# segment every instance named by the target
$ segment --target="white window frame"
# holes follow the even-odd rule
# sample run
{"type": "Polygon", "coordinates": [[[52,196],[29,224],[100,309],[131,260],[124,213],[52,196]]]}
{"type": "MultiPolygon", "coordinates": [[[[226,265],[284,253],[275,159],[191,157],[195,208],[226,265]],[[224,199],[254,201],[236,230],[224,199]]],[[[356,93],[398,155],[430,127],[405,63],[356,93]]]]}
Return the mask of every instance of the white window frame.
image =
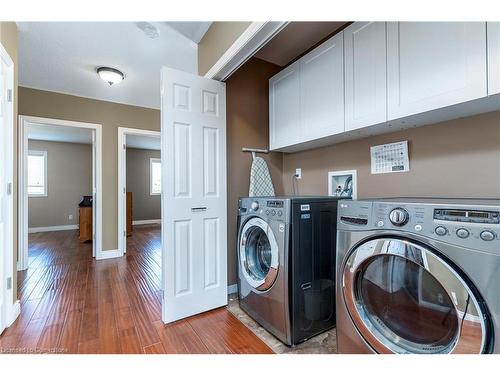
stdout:
{"type": "MultiPolygon", "coordinates": [[[[40,194],[36,194],[30,193],[29,192],[28,197],[32,198],[41,197],[48,197],[48,182],[47,175],[48,177],[47,168],[47,151],[39,150],[29,150],[28,152],[28,156],[43,156],[44,158],[44,192],[40,194]]],[[[29,191],[29,186],[27,186],[27,190],[29,191]]]]}
{"type": "MultiPolygon", "coordinates": [[[[161,166],[161,158],[150,158],[150,195],[161,195],[161,190],[158,194],[158,192],[153,192],[153,163],[160,163],[160,168],[161,166]]],[[[163,188],[162,186],[161,188],[163,188]]]]}

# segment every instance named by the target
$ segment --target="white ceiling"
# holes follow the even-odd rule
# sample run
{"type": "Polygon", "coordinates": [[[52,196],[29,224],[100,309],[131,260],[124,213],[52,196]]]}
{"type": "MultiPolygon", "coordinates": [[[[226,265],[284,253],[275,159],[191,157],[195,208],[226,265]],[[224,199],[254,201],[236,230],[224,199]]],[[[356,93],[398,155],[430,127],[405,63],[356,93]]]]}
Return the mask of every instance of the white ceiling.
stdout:
{"type": "Polygon", "coordinates": [[[159,109],[160,103],[160,67],[165,66],[193,73],[197,73],[197,44],[192,40],[197,40],[206,26],[205,22],[196,23],[182,22],[174,27],[182,32],[175,30],[166,22],[151,23],[157,28],[159,36],[153,39],[148,37],[134,22],[19,22],[19,85],[23,86],[109,101],[159,109]],[[94,70],[100,66],[108,66],[121,70],[125,75],[125,80],[111,87],[100,79],[94,70]]]}
{"type": "Polygon", "coordinates": [[[63,142],[87,144],[92,144],[92,130],[88,129],[73,127],[48,125],[30,124],[27,126],[28,132],[28,139],[33,140],[63,142]]]}
{"type": "Polygon", "coordinates": [[[126,135],[126,146],[130,148],[146,149],[151,150],[161,150],[161,141],[160,137],[137,135],[126,135]]]}
{"type": "Polygon", "coordinates": [[[165,22],[170,26],[194,42],[198,44],[207,31],[210,26],[211,26],[212,22],[165,22]]]}

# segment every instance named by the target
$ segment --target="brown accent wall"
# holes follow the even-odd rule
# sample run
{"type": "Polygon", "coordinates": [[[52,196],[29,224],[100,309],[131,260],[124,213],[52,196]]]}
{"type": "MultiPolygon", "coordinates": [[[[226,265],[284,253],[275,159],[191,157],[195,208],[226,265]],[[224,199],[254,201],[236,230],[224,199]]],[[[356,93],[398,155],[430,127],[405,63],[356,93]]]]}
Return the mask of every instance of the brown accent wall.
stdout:
{"type": "Polygon", "coordinates": [[[206,74],[219,59],[249,26],[252,22],[213,22],[212,24],[203,37],[198,45],[198,74],[202,76],[206,74]]]}
{"type": "Polygon", "coordinates": [[[377,197],[468,197],[500,198],[500,111],[484,114],[372,137],[292,154],[283,154],[283,182],[286,194],[292,194],[292,175],[297,167],[302,168],[302,180],[298,181],[299,194],[327,194],[327,171],[357,169],[358,185],[358,198],[377,197]],[[370,146],[398,141],[409,140],[410,172],[398,173],[372,175],[370,169],[370,146]]]}
{"type": "Polygon", "coordinates": [[[131,148],[127,148],[126,153],[126,182],[128,192],[132,192],[132,220],[146,220],[161,219],[161,195],[150,195],[150,158],[161,158],[161,151],[157,150],[152,150],[131,148]]]}
{"type": "Polygon", "coordinates": [[[112,250],[117,248],[117,178],[117,149],[118,145],[117,134],[117,128],[121,126],[135,128],[158,131],[160,130],[160,111],[146,108],[90,99],[58,93],[19,87],[19,114],[58,119],[97,123],[101,124],[103,141],[102,154],[102,183],[103,205],[102,209],[103,243],[102,250],[112,250]]]}
{"type": "MultiPolygon", "coordinates": [[[[268,84],[269,78],[278,72],[280,67],[256,58],[251,58],[226,81],[227,149],[228,227],[228,284],[233,284],[237,282],[236,253],[236,234],[237,204],[239,197],[248,195],[250,168],[252,160],[251,154],[241,152],[242,147],[263,148],[268,148],[269,131],[268,84]]],[[[262,155],[268,163],[275,189],[277,194],[283,194],[282,179],[282,153],[271,153],[267,155],[262,155]]]]}
{"type": "Polygon", "coordinates": [[[78,205],[83,195],[92,195],[92,145],[63,142],[29,140],[28,145],[29,150],[47,151],[47,197],[28,197],[28,228],[70,225],[79,224],[79,209],[78,205]],[[73,215],[73,219],[69,219],[69,215],[73,215]]]}
{"type": "MultiPolygon", "coordinates": [[[[14,99],[13,103],[14,109],[13,123],[12,125],[14,130],[13,133],[14,140],[13,151],[13,159],[14,163],[13,172],[14,216],[13,231],[14,229],[13,247],[12,251],[14,252],[13,279],[13,286],[14,290],[17,290],[17,269],[18,229],[17,220],[18,222],[17,195],[17,154],[18,134],[17,130],[18,100],[18,32],[16,22],[0,22],[0,42],[3,46],[13,61],[14,67],[14,99]]],[[[17,296],[14,292],[14,301],[17,300],[17,296]]]]}

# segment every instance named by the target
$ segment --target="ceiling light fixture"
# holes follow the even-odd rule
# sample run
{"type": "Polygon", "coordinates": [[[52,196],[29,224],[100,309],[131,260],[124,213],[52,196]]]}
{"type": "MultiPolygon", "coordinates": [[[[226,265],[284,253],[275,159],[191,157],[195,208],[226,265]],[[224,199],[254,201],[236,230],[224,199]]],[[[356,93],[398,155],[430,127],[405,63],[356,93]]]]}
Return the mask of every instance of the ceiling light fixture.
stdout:
{"type": "Polygon", "coordinates": [[[140,30],[142,30],[146,37],[150,38],[151,39],[155,39],[159,37],[159,31],[157,27],[156,27],[152,24],[148,22],[137,22],[136,25],[140,30]]]}
{"type": "Polygon", "coordinates": [[[115,84],[120,83],[124,78],[124,74],[120,71],[116,69],[108,67],[100,67],[96,69],[97,73],[103,81],[107,83],[111,86],[115,84]]]}

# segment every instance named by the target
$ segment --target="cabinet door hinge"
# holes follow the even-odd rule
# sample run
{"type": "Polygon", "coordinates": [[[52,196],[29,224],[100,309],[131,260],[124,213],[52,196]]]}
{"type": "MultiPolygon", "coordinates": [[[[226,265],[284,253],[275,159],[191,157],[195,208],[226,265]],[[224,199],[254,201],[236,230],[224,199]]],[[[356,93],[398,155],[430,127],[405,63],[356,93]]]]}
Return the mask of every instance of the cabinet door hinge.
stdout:
{"type": "Polygon", "coordinates": [[[7,92],[7,98],[8,102],[12,102],[13,100],[13,94],[12,89],[8,89],[7,92]]]}
{"type": "Polygon", "coordinates": [[[10,290],[12,287],[12,277],[8,277],[7,280],[7,290],[10,290]]]}

